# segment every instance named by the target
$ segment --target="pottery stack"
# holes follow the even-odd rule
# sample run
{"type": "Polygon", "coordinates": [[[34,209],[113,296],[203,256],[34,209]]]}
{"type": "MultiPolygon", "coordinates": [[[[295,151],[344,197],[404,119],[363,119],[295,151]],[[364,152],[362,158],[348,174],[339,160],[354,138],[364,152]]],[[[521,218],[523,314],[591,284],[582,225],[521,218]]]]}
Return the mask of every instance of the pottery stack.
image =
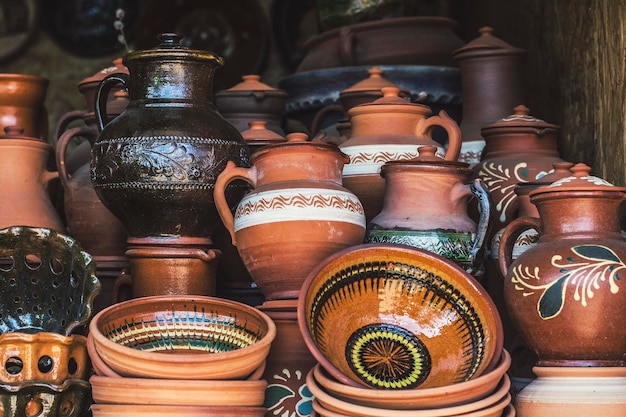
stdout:
{"type": "Polygon", "coordinates": [[[571,169],[571,175],[528,192],[530,201],[536,205],[540,217],[521,217],[511,222],[504,230],[499,248],[499,265],[504,276],[504,298],[511,320],[526,343],[538,355],[534,370],[537,377],[517,395],[515,402],[520,415],[526,417],[540,417],[563,413],[572,416],[602,415],[613,416],[623,415],[626,409],[625,370],[626,335],[620,319],[625,313],[626,304],[621,286],[620,274],[625,270],[626,244],[620,226],[620,214],[626,200],[626,188],[618,187],[590,174],[591,168],[583,164],[576,164],[571,169]],[[535,229],[539,236],[537,243],[512,260],[512,252],[519,235],[527,229],[535,229]]]}
{"type": "Polygon", "coordinates": [[[248,305],[215,297],[186,295],[146,296],[117,303],[99,312],[92,320],[87,342],[95,373],[90,379],[95,404],[91,407],[94,417],[124,414],[162,416],[263,416],[266,410],[263,406],[267,382],[262,378],[267,356],[276,334],[276,326],[267,315],[248,305]]]}
{"type": "Polygon", "coordinates": [[[4,416],[33,416],[37,415],[79,417],[87,413],[91,400],[91,388],[87,380],[92,372],[86,346],[86,338],[83,334],[93,312],[93,300],[102,288],[95,274],[95,264],[89,254],[72,238],[50,229],[38,227],[14,226],[0,229],[0,280],[3,288],[0,308],[0,407],[4,416]]]}

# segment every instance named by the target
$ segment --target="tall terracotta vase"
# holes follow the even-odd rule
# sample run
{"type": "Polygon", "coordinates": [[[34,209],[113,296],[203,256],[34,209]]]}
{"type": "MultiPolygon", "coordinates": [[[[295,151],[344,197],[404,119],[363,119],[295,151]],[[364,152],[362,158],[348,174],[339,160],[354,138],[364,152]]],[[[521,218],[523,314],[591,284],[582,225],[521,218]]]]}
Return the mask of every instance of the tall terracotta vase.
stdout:
{"type": "Polygon", "coordinates": [[[215,200],[220,215],[245,266],[267,300],[297,298],[303,281],[316,264],[329,255],[341,249],[363,242],[366,224],[362,205],[356,196],[342,185],[341,172],[348,159],[335,145],[308,141],[306,134],[295,133],[288,135],[288,142],[265,146],[252,155],[253,166],[249,168],[237,168],[231,161],[219,176],[215,186],[215,200]],[[234,214],[230,210],[225,197],[226,186],[236,180],[244,180],[255,188],[241,200],[234,214]]]}
{"type": "Polygon", "coordinates": [[[493,29],[489,27],[484,27],[480,29],[481,36],[453,52],[453,58],[458,64],[461,72],[463,100],[462,117],[460,126],[463,138],[463,142],[459,159],[472,165],[477,163],[481,160],[485,141],[481,136],[481,128],[498,120],[508,115],[511,109],[520,103],[525,103],[523,85],[523,60],[525,56],[525,50],[514,47],[493,35],[493,29]]]}
{"type": "Polygon", "coordinates": [[[589,175],[590,168],[581,163],[572,168],[573,175],[530,192],[530,199],[537,207],[540,217],[522,217],[511,222],[504,231],[499,248],[499,264],[505,279],[504,292],[505,302],[512,321],[528,346],[536,352],[539,366],[625,366],[626,330],[621,320],[626,313],[626,292],[620,290],[623,285],[620,277],[626,270],[626,242],[622,236],[619,222],[620,212],[626,201],[626,188],[614,186],[598,178],[589,175]],[[520,233],[531,227],[539,232],[538,243],[512,261],[512,250],[520,233]]]}
{"type": "Polygon", "coordinates": [[[47,140],[48,134],[48,116],[44,103],[46,96],[49,79],[42,77],[33,75],[19,74],[0,74],[0,131],[4,131],[5,128],[11,126],[18,126],[22,128],[24,136],[47,140]]]}
{"type": "Polygon", "coordinates": [[[48,171],[48,163],[53,151],[52,146],[41,139],[24,135],[21,127],[6,127],[4,135],[0,136],[0,189],[2,189],[2,198],[0,198],[0,229],[12,226],[25,226],[49,228],[61,233],[65,233],[65,225],[51,200],[48,190],[49,182],[59,177],[58,171],[48,171]]]}
{"type": "Polygon", "coordinates": [[[385,182],[380,175],[380,168],[387,161],[412,159],[418,156],[417,149],[421,146],[436,146],[440,157],[449,161],[457,160],[461,144],[461,136],[457,123],[442,110],[438,116],[432,116],[429,106],[411,103],[399,97],[400,89],[395,87],[386,87],[382,89],[384,96],[370,103],[358,105],[348,111],[352,127],[351,137],[339,146],[342,152],[346,153],[350,158],[343,170],[343,184],[356,195],[363,204],[368,222],[380,212],[383,206],[385,182]],[[448,134],[447,148],[432,139],[431,134],[435,127],[442,127],[448,134]]]}
{"type": "MultiPolygon", "coordinates": [[[[240,166],[249,165],[249,151],[239,132],[217,112],[212,100],[213,73],[224,61],[210,52],[185,48],[180,45],[181,37],[175,34],[161,34],[161,45],[153,49],[131,52],[124,57],[123,62],[131,75],[111,74],[101,82],[97,96],[96,117],[101,131],[93,147],[91,163],[91,178],[98,196],[125,227],[131,244],[184,244],[210,246],[212,235],[219,222],[213,199],[212,191],[217,177],[229,160],[240,166]],[[109,91],[120,82],[130,93],[129,106],[116,118],[110,121],[106,117],[106,105],[109,91]]],[[[244,185],[234,184],[225,191],[229,204],[234,205],[247,189],[244,185]]]]}

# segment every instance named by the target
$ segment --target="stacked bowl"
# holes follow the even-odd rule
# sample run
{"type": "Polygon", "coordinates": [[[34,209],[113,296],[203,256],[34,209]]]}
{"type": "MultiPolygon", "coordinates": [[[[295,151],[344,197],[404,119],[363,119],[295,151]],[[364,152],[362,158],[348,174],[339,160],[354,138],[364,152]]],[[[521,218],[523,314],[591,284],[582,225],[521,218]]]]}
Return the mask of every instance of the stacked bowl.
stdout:
{"type": "Polygon", "coordinates": [[[319,416],[339,416],[444,417],[448,416],[489,417],[512,416],[515,412],[511,405],[510,381],[506,373],[510,364],[510,355],[503,348],[502,323],[492,300],[478,282],[464,270],[449,260],[424,250],[403,245],[378,243],[354,246],[327,258],[312,271],[303,284],[298,306],[298,323],[307,346],[318,363],[307,375],[307,385],[314,397],[313,408],[319,416]]]}
{"type": "Polygon", "coordinates": [[[263,405],[267,382],[261,379],[271,344],[276,334],[275,325],[266,314],[245,304],[215,297],[184,295],[165,295],[138,298],[118,303],[104,309],[95,316],[90,324],[87,346],[95,373],[90,379],[94,404],[91,408],[94,417],[103,417],[111,415],[190,416],[263,416],[266,410],[263,405]]]}

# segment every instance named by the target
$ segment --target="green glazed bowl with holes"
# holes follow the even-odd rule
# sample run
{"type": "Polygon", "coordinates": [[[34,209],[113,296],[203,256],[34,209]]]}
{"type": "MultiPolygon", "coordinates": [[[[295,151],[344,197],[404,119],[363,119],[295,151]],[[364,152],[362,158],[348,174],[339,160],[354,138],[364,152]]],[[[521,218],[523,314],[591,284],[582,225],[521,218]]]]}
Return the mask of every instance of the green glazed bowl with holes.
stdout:
{"type": "Polygon", "coordinates": [[[95,274],[96,267],[91,255],[85,251],[75,239],[50,229],[21,226],[0,229],[0,320],[0,334],[15,332],[33,333],[44,332],[56,333],[67,336],[85,329],[87,323],[93,315],[93,300],[101,291],[101,285],[95,274]]]}
{"type": "Polygon", "coordinates": [[[422,249],[396,244],[364,244],[345,249],[325,259],[309,274],[303,284],[298,304],[298,323],[307,347],[323,368],[336,379],[344,384],[382,389],[406,389],[438,387],[470,380],[495,367],[500,359],[503,346],[502,324],[497,309],[488,294],[472,276],[451,261],[422,249]]]}
{"type": "Polygon", "coordinates": [[[123,377],[212,380],[217,379],[245,379],[264,363],[276,334],[276,326],[266,314],[255,308],[242,303],[216,297],[187,295],[163,295],[137,298],[112,305],[97,313],[91,321],[89,329],[97,355],[109,368],[123,377]]]}
{"type": "Polygon", "coordinates": [[[55,384],[33,381],[27,381],[18,386],[4,384],[0,384],[0,414],[4,417],[85,417],[89,415],[89,409],[92,402],[91,393],[91,387],[88,381],[77,379],[67,379],[61,384],[55,384]]]}

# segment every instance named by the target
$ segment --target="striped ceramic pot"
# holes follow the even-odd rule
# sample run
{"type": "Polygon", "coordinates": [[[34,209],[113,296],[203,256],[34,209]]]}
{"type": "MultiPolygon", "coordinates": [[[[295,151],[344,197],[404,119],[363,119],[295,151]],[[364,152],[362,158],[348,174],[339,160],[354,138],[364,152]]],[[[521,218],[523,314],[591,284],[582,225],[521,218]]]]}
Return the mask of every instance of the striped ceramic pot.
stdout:
{"type": "Polygon", "coordinates": [[[364,242],[366,224],[363,206],[357,197],[342,185],[342,171],[349,158],[334,145],[307,141],[306,135],[296,133],[288,135],[288,142],[265,146],[253,154],[251,168],[238,167],[229,162],[216,181],[214,196],[219,213],[245,266],[267,300],[297,298],[303,281],[311,270],[325,258],[344,248],[364,242]],[[243,180],[252,185],[253,190],[240,201],[233,215],[224,196],[226,186],[236,180],[243,180]]]}

